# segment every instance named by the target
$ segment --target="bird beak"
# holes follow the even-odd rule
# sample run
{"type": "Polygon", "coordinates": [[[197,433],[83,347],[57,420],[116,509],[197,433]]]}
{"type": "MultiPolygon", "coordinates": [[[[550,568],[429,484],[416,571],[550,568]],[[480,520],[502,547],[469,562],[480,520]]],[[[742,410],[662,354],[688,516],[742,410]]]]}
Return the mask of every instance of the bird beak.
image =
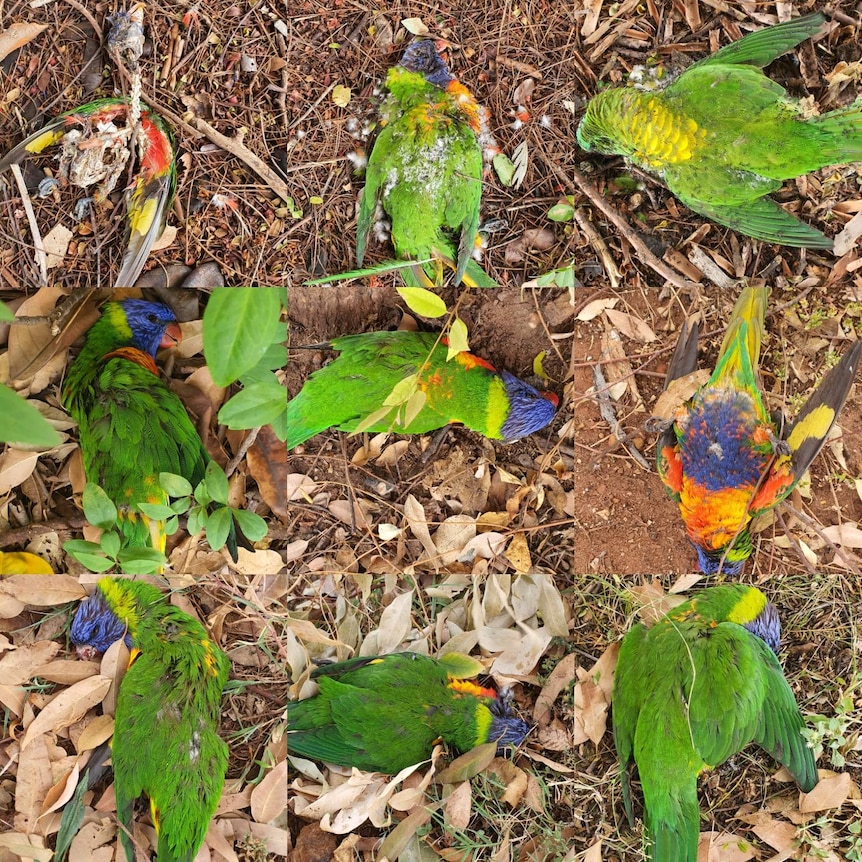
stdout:
{"type": "Polygon", "coordinates": [[[168,349],[176,346],[182,341],[182,333],[178,324],[174,322],[170,322],[166,327],[159,345],[159,349],[168,349]]]}

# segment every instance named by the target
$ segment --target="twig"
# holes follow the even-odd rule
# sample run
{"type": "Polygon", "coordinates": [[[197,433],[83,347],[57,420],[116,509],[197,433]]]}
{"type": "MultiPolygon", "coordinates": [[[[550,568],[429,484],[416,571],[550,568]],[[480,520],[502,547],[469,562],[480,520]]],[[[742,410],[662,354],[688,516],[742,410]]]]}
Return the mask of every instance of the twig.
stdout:
{"type": "Polygon", "coordinates": [[[201,118],[194,118],[191,123],[192,127],[203,134],[211,141],[226,151],[240,159],[260,177],[281,200],[286,200],[290,197],[287,185],[269,166],[242,143],[244,133],[240,132],[232,138],[223,135],[201,118]]]}
{"type": "Polygon", "coordinates": [[[43,287],[48,285],[47,258],[42,237],[36,220],[32,205],[20,167],[17,163],[12,163],[10,167],[20,194],[33,240],[35,262],[39,271],[40,281],[39,286],[43,287]]]}
{"type": "Polygon", "coordinates": [[[249,433],[243,440],[236,455],[229,461],[225,470],[226,475],[230,477],[248,450],[255,442],[261,428],[261,426],[252,429],[249,433]]]}
{"type": "MultiPolygon", "coordinates": [[[[614,208],[609,205],[591,182],[575,166],[569,166],[568,170],[577,186],[596,208],[600,210],[614,225],[633,248],[641,260],[658,274],[679,289],[688,291],[699,286],[681,277],[667,266],[652,253],[639,235],[614,208]]],[[[552,161],[545,159],[545,164],[568,190],[572,188],[572,183],[566,173],[552,161]]]]}
{"type": "Polygon", "coordinates": [[[604,377],[600,364],[596,363],[593,367],[593,375],[595,387],[595,397],[602,416],[608,424],[612,432],[618,441],[622,443],[637,463],[650,472],[650,467],[644,457],[630,441],[629,435],[624,432],[619,421],[616,416],[615,410],[608,391],[608,384],[604,377]]]}
{"type": "Polygon", "coordinates": [[[698,284],[682,278],[654,255],[640,236],[619,213],[616,209],[611,206],[588,179],[576,168],[570,165],[569,170],[575,182],[595,207],[601,211],[615,226],[634,249],[642,261],[669,282],[679,289],[688,291],[697,288],[698,284]]]}
{"type": "Polygon", "coordinates": [[[574,217],[578,225],[585,234],[593,247],[599,255],[610,282],[611,287],[615,289],[619,286],[621,279],[620,273],[604,240],[589,220],[581,207],[577,207],[574,211],[574,217]]]}

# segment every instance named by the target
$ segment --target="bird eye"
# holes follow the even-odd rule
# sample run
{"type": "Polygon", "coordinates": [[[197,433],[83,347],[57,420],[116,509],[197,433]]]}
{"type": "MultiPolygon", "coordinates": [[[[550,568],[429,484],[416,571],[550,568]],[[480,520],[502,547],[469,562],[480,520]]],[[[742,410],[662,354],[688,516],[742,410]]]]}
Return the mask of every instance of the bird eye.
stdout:
{"type": "Polygon", "coordinates": [[[159,322],[157,316],[153,313],[151,313],[147,315],[147,317],[148,321],[152,323],[157,323],[159,322]]]}

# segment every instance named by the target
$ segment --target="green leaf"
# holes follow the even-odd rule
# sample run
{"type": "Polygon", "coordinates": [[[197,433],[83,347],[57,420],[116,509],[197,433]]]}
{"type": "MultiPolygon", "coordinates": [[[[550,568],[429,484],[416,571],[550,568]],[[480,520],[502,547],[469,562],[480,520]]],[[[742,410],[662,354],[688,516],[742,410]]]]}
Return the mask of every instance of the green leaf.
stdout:
{"type": "Polygon", "coordinates": [[[408,427],[413,422],[424,407],[427,397],[425,391],[417,390],[410,398],[406,406],[403,424],[403,427],[408,427]]]}
{"type": "Polygon", "coordinates": [[[15,320],[15,315],[4,303],[0,302],[0,322],[10,322],[15,320]]]}
{"type": "Polygon", "coordinates": [[[205,527],[207,540],[210,546],[213,550],[217,550],[221,548],[225,545],[230,529],[232,516],[229,508],[225,507],[218,508],[207,518],[205,527]]]}
{"type": "Polygon", "coordinates": [[[511,187],[516,172],[516,168],[512,161],[503,153],[499,153],[493,157],[492,164],[495,171],[502,185],[507,187],[511,187]]]}
{"type": "Polygon", "coordinates": [[[390,406],[383,406],[370,414],[358,423],[350,435],[360,434],[376,425],[384,420],[394,409],[390,406]]]}
{"type": "Polygon", "coordinates": [[[447,362],[459,353],[469,351],[468,331],[466,325],[460,318],[456,318],[452,324],[448,336],[448,345],[447,362]]]}
{"type": "Polygon", "coordinates": [[[204,352],[212,378],[217,385],[226,386],[258,363],[281,332],[280,323],[282,288],[226,288],[214,289],[204,313],[203,322],[204,352]]]}
{"type": "Polygon", "coordinates": [[[174,511],[170,506],[162,504],[138,503],[138,509],[153,520],[162,521],[173,515],[174,511]]]}
{"type": "Polygon", "coordinates": [[[229,483],[226,474],[216,462],[210,461],[206,468],[205,479],[206,486],[212,500],[223,505],[228,505],[229,489],[229,483]]]}
{"type": "Polygon", "coordinates": [[[20,444],[47,449],[59,445],[61,439],[58,433],[44,418],[33,405],[29,403],[20,395],[5,385],[0,385],[0,415],[3,419],[0,423],[0,441],[20,444]]]}
{"type": "Polygon", "coordinates": [[[314,286],[332,283],[334,282],[374,275],[382,274],[413,266],[414,261],[393,260],[390,260],[367,267],[307,281],[303,283],[306,286],[314,286]]]}
{"type": "Polygon", "coordinates": [[[166,564],[166,557],[156,549],[152,548],[135,547],[122,550],[118,555],[121,571],[126,574],[154,574],[166,564]]]}
{"type": "Polygon", "coordinates": [[[162,472],[159,475],[159,483],[161,487],[170,497],[175,498],[187,497],[191,495],[193,489],[191,483],[184,477],[177,474],[162,472]]]}
{"type": "Polygon", "coordinates": [[[191,510],[188,517],[187,526],[188,530],[191,535],[195,535],[204,529],[207,517],[206,509],[202,506],[194,506],[191,510]]]}
{"type": "Polygon", "coordinates": [[[268,529],[266,521],[260,516],[255,513],[240,509],[233,509],[232,514],[241,532],[252,542],[261,540],[267,533],[268,529]]]}
{"type": "Polygon", "coordinates": [[[118,515],[117,508],[102,488],[93,482],[87,482],[82,497],[84,514],[89,523],[104,529],[110,529],[116,523],[118,515]]]}
{"type": "Polygon", "coordinates": [[[113,560],[107,559],[102,553],[101,546],[92,542],[81,540],[69,540],[63,544],[63,550],[92,572],[101,572],[106,571],[114,565],[113,560]]]}
{"type": "Polygon", "coordinates": [[[241,390],[224,405],[219,412],[218,417],[220,422],[233,430],[253,428],[269,424],[287,412],[287,388],[279,383],[275,376],[270,374],[269,378],[264,382],[252,384],[241,390]]]}
{"type": "Polygon", "coordinates": [[[115,558],[120,550],[121,538],[119,534],[113,530],[103,532],[100,542],[100,546],[102,550],[108,557],[115,558]]]}
{"type": "Polygon", "coordinates": [[[412,398],[416,390],[418,378],[418,374],[414,373],[398,382],[383,402],[383,406],[397,406],[407,402],[412,398]]]}
{"type": "Polygon", "coordinates": [[[436,318],[444,316],[448,311],[445,302],[433,292],[421,287],[397,287],[397,291],[410,309],[417,314],[430,318],[436,318]]]}
{"type": "Polygon", "coordinates": [[[567,222],[572,220],[574,213],[574,196],[567,196],[564,201],[560,201],[548,210],[547,215],[548,219],[555,222],[567,222]]]}

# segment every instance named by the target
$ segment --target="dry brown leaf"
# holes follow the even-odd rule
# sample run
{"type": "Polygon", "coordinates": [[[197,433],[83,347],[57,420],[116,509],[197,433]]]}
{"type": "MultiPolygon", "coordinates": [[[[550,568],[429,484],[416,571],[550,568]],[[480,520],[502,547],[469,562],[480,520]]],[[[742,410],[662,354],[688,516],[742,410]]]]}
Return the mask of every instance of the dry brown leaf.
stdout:
{"type": "Polygon", "coordinates": [[[19,486],[32,475],[39,457],[38,453],[19,450],[8,447],[0,457],[0,497],[7,495],[11,490],[19,486]]]}
{"type": "Polygon", "coordinates": [[[112,678],[99,675],[81,681],[57,694],[42,710],[27,729],[21,741],[22,753],[36,737],[49,731],[62,729],[81,719],[89,709],[101,702],[111,686],[112,678]]]}
{"type": "Polygon", "coordinates": [[[462,781],[456,785],[445,801],[444,812],[444,822],[447,827],[460,831],[466,830],[470,822],[472,801],[471,785],[469,781],[462,781]]]}
{"type": "Polygon", "coordinates": [[[46,265],[48,269],[55,268],[62,265],[70,242],[73,236],[73,232],[61,223],[57,223],[43,238],[43,248],[47,256],[46,265]]]}
{"type": "Polygon", "coordinates": [[[609,307],[605,309],[605,313],[615,328],[628,338],[641,343],[650,343],[657,340],[657,336],[648,324],[641,318],[609,307]]]}
{"type": "Polygon", "coordinates": [[[39,35],[49,25],[26,22],[17,22],[12,24],[0,34],[0,62],[11,53],[27,44],[39,35]]]}
{"type": "Polygon", "coordinates": [[[86,598],[87,592],[81,585],[77,578],[67,575],[21,575],[0,580],[0,591],[13,595],[27,605],[38,607],[52,607],[69,602],[76,602],[86,598]]]}
{"type": "Polygon", "coordinates": [[[842,773],[833,776],[821,779],[818,783],[810,792],[801,794],[799,809],[803,813],[811,813],[840,807],[846,801],[854,787],[854,784],[849,773],[842,773]]]}
{"type": "Polygon", "coordinates": [[[6,653],[0,660],[0,677],[5,685],[13,686],[20,685],[32,679],[38,669],[53,657],[60,649],[59,643],[50,641],[40,641],[35,643],[22,645],[17,648],[6,653]]]}
{"type": "Polygon", "coordinates": [[[461,755],[454,760],[444,769],[437,774],[437,780],[443,784],[454,784],[468,780],[486,769],[496,756],[496,742],[490,742],[478,746],[461,755]]]}
{"type": "Polygon", "coordinates": [[[94,663],[75,660],[56,660],[45,664],[37,668],[34,675],[53,682],[70,685],[99,672],[98,666],[94,663]]]}
{"type": "Polygon", "coordinates": [[[287,522],[287,500],[291,498],[287,490],[287,453],[284,443],[278,440],[271,426],[265,426],[259,430],[255,443],[249,449],[246,456],[250,474],[258,484],[261,495],[272,511],[283,521],[287,522]]]}
{"type": "Polygon", "coordinates": [[[114,730],[114,719],[108,715],[101,715],[95,717],[87,726],[76,741],[76,750],[79,754],[85,751],[94,749],[111,738],[114,730]]]}
{"type": "Polygon", "coordinates": [[[607,716],[609,703],[603,690],[590,679],[588,673],[581,668],[575,668],[580,680],[575,686],[574,694],[575,716],[575,729],[574,744],[577,745],[589,739],[597,745],[603,736],[607,726],[607,716]]]}
{"type": "Polygon", "coordinates": [[[540,727],[547,725],[552,715],[552,705],[560,694],[574,682],[576,662],[574,653],[570,653],[559,661],[547,678],[543,687],[536,699],[533,711],[533,720],[540,727]]]}
{"type": "Polygon", "coordinates": [[[505,555],[506,558],[517,572],[523,574],[529,572],[532,568],[532,560],[526,538],[526,535],[522,532],[516,532],[512,538],[506,550],[505,555]]]}
{"type": "Polygon", "coordinates": [[[251,812],[254,820],[260,823],[271,823],[285,812],[287,801],[285,790],[287,782],[287,761],[283,760],[269,771],[251,793],[251,812]]]}
{"type": "Polygon", "coordinates": [[[741,837],[731,833],[713,831],[700,833],[697,854],[697,862],[746,862],[756,855],[750,842],[741,837]]]}

